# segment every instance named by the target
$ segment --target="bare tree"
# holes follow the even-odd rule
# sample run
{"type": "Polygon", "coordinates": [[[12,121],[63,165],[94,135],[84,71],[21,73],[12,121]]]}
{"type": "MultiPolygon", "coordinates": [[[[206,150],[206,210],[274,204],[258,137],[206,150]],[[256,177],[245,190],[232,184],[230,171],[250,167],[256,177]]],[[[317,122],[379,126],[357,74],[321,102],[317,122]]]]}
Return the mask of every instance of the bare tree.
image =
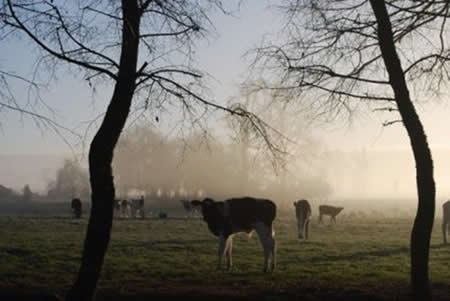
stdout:
{"type": "Polygon", "coordinates": [[[293,103],[300,105],[318,119],[324,121],[333,121],[345,114],[350,117],[357,111],[366,108],[391,114],[398,114],[393,119],[386,121],[385,125],[401,123],[405,126],[415,159],[418,196],[418,208],[411,234],[411,280],[414,295],[420,300],[431,299],[431,294],[428,275],[429,245],[435,210],[435,188],[432,157],[421,122],[413,104],[426,95],[439,95],[448,75],[449,50],[447,46],[449,7],[448,1],[369,1],[365,0],[323,1],[298,1],[291,0],[277,7],[288,16],[287,23],[283,31],[282,42],[257,49],[254,66],[268,84],[252,87],[256,89],[265,89],[279,95],[283,95],[293,103]],[[411,97],[407,83],[416,88],[411,97]]]}
{"type": "MultiPolygon", "coordinates": [[[[378,26],[378,35],[381,52],[389,77],[389,82],[392,87],[398,109],[409,137],[415,159],[416,165],[418,196],[418,209],[411,235],[411,278],[414,294],[417,300],[431,300],[432,297],[428,274],[428,269],[429,249],[434,218],[435,208],[435,187],[432,156],[422,124],[412,102],[403,70],[396,49],[394,39],[394,35],[389,15],[384,1],[379,1],[369,0],[375,14],[378,26]]],[[[448,6],[444,9],[448,10],[448,6]]]]}
{"type": "Polygon", "coordinates": [[[82,0],[66,2],[27,0],[19,1],[3,0],[0,12],[5,29],[15,31],[18,35],[27,37],[40,51],[38,71],[53,73],[71,71],[79,74],[88,85],[94,87],[102,83],[112,83],[113,89],[111,99],[89,149],[89,168],[91,191],[91,213],[85,240],[81,265],[76,281],[66,296],[67,300],[89,300],[93,298],[106,251],[110,240],[115,194],[112,167],[114,149],[130,114],[138,109],[147,110],[157,122],[166,111],[192,126],[201,126],[202,117],[214,110],[222,110],[234,115],[249,119],[252,129],[260,133],[267,142],[270,135],[265,123],[255,115],[249,112],[226,107],[202,97],[204,90],[201,72],[193,67],[193,43],[197,39],[205,36],[211,24],[207,14],[215,9],[227,13],[219,0],[198,1],[176,0],[165,1],[155,0],[124,0],[120,1],[96,0],[87,2],[82,0]]]}
{"type": "Polygon", "coordinates": [[[49,182],[47,186],[47,196],[52,199],[67,200],[77,197],[85,200],[89,198],[90,191],[89,186],[89,178],[87,170],[83,168],[78,160],[72,159],[64,159],[63,165],[56,171],[55,179],[49,182]]]}
{"type": "MultiPolygon", "coordinates": [[[[248,83],[244,84],[238,96],[230,99],[232,106],[241,107],[254,112],[278,130],[281,134],[277,143],[281,151],[276,152],[277,160],[273,160],[274,156],[269,152],[260,152],[259,149],[263,146],[257,136],[247,130],[249,125],[248,121],[227,116],[227,125],[231,133],[231,139],[240,146],[241,161],[248,161],[242,166],[250,166],[250,170],[254,170],[256,163],[260,166],[260,172],[264,172],[268,181],[269,193],[271,197],[290,206],[292,201],[296,199],[301,195],[305,197],[322,197],[330,192],[328,184],[322,181],[316,185],[304,184],[302,188],[294,187],[300,182],[307,183],[308,179],[315,178],[324,163],[324,154],[320,151],[322,144],[311,132],[306,120],[302,115],[292,111],[285,104],[284,95],[268,93],[259,89],[265,82],[257,81],[252,86],[248,83]]],[[[253,180],[242,170],[243,175],[249,179],[243,183],[253,180]]],[[[257,181],[261,181],[259,175],[257,181]]]]}
{"type": "Polygon", "coordinates": [[[76,1],[63,3],[51,1],[20,1],[4,0],[1,12],[4,24],[31,39],[42,52],[41,58],[47,66],[56,70],[61,61],[84,72],[84,78],[90,85],[107,80],[112,81],[114,85],[112,96],[102,122],[90,145],[89,154],[89,166],[92,204],[81,264],[77,279],[67,296],[67,300],[89,300],[93,297],[110,237],[115,193],[112,170],[113,151],[129,114],[134,94],[142,97],[141,105],[153,109],[162,103],[181,104],[182,111],[186,112],[194,119],[207,111],[207,106],[221,107],[199,96],[202,88],[200,80],[202,74],[189,65],[190,48],[194,39],[202,36],[208,23],[207,13],[210,8],[217,7],[222,10],[221,2],[213,0],[201,3],[197,1],[153,1],[149,0],[97,1],[76,1]],[[197,111],[196,104],[204,105],[203,113],[197,111]]]}

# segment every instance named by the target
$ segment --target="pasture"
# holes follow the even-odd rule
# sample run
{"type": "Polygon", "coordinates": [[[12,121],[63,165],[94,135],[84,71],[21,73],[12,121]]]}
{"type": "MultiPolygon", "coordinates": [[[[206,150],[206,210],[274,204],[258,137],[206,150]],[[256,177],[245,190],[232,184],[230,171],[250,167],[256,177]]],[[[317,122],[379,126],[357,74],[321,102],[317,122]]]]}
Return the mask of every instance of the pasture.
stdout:
{"type": "MultiPolygon", "coordinates": [[[[274,225],[277,243],[277,269],[272,273],[262,273],[263,255],[256,233],[250,238],[243,233],[234,237],[233,254],[233,269],[229,271],[216,271],[218,240],[209,231],[201,218],[187,218],[181,213],[164,220],[152,217],[143,220],[115,219],[111,239],[98,286],[97,297],[133,298],[187,296],[199,296],[222,298],[254,297],[260,300],[408,300],[409,270],[409,238],[412,221],[410,217],[398,218],[375,216],[366,217],[345,215],[337,216],[337,224],[330,225],[327,217],[324,224],[318,224],[318,215],[313,215],[309,241],[298,241],[294,210],[279,213],[274,225]]],[[[65,294],[75,277],[80,261],[83,242],[88,220],[85,214],[81,220],[73,220],[68,216],[16,215],[10,216],[2,215],[0,219],[0,296],[9,294],[32,295],[65,294]]],[[[437,300],[448,300],[450,296],[450,246],[443,246],[440,227],[440,219],[436,219],[433,233],[430,262],[433,290],[437,300]]]]}

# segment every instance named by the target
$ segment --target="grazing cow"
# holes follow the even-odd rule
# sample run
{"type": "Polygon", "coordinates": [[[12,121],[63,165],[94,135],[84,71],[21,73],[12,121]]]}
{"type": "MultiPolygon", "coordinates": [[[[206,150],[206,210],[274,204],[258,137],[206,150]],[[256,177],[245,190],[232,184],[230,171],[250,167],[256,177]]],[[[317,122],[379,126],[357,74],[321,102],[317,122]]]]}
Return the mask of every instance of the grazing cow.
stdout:
{"type": "Polygon", "coordinates": [[[125,199],[123,199],[120,204],[121,216],[122,218],[126,218],[129,217],[129,201],[125,199]]]}
{"type": "Polygon", "coordinates": [[[133,218],[137,218],[137,212],[141,218],[145,218],[144,203],[144,196],[140,196],[142,197],[139,199],[132,199],[130,203],[130,207],[131,215],[133,218]]]}
{"type": "Polygon", "coordinates": [[[326,205],[320,205],[319,208],[319,223],[323,222],[322,221],[322,216],[324,215],[328,215],[331,217],[330,222],[330,224],[333,220],[335,224],[336,223],[336,219],[334,218],[345,208],[341,207],[337,207],[326,205]]]}
{"type": "Polygon", "coordinates": [[[121,209],[121,200],[117,199],[114,199],[114,216],[116,217],[120,217],[121,209]]]}
{"type": "Polygon", "coordinates": [[[80,219],[82,214],[82,204],[80,199],[76,198],[73,198],[71,202],[71,209],[72,207],[73,216],[78,219],[80,219]]]}
{"type": "Polygon", "coordinates": [[[194,216],[195,214],[200,212],[200,207],[192,204],[192,202],[187,200],[180,200],[181,204],[182,202],[183,207],[187,212],[190,216],[194,216]]]}
{"type": "Polygon", "coordinates": [[[204,220],[208,225],[209,230],[215,235],[219,237],[219,255],[217,269],[221,268],[223,254],[226,256],[227,264],[227,269],[231,269],[232,265],[232,239],[234,234],[241,232],[245,232],[249,233],[255,230],[264,249],[264,272],[269,271],[269,263],[271,260],[271,270],[274,270],[276,263],[276,244],[272,225],[276,215],[276,205],[271,200],[263,199],[259,199],[248,197],[242,198],[235,198],[227,200],[223,202],[217,202],[209,198],[207,198],[202,201],[195,200],[190,203],[195,206],[200,206],[204,220]]]}
{"type": "Polygon", "coordinates": [[[443,238],[444,244],[447,244],[447,231],[450,225],[450,200],[443,204],[443,219],[442,224],[443,238]]]}
{"type": "Polygon", "coordinates": [[[295,208],[296,214],[298,233],[298,238],[307,240],[309,235],[309,227],[311,216],[311,207],[308,201],[303,199],[293,203],[295,208]]]}

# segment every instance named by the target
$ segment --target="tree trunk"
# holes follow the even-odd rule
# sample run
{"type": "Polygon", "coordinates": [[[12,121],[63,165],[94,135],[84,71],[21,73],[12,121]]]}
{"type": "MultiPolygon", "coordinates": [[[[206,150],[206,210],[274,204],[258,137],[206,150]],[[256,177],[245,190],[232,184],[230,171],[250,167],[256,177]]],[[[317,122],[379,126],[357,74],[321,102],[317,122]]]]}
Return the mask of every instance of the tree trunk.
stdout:
{"type": "Polygon", "coordinates": [[[111,100],[102,123],[91,144],[89,154],[89,165],[91,189],[92,208],[85,240],[82,260],[77,279],[68,294],[65,300],[93,300],[107,247],[109,243],[113,216],[113,201],[115,197],[115,191],[112,172],[112,166],[113,152],[129,113],[132,99],[134,93],[138,52],[140,14],[138,9],[137,0],[122,0],[123,27],[122,32],[122,44],[118,77],[111,100]]]}
{"type": "Polygon", "coordinates": [[[423,127],[410,98],[403,70],[394,45],[392,29],[386,7],[384,1],[376,0],[369,0],[376,17],[378,25],[378,33],[380,48],[389,76],[389,80],[395,95],[396,102],[405,127],[409,136],[416,164],[416,178],[418,193],[418,208],[411,235],[411,240],[410,244],[411,252],[411,279],[412,289],[414,296],[417,300],[431,300],[432,297],[428,274],[429,248],[435,212],[435,184],[433,174],[433,164],[431,154],[423,127]]]}

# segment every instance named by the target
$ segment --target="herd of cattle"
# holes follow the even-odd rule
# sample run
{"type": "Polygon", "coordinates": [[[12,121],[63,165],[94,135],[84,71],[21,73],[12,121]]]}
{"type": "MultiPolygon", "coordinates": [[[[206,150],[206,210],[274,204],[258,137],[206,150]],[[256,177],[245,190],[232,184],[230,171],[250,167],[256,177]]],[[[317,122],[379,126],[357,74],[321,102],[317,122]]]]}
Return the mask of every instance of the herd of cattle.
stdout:
{"type": "MultiPolygon", "coordinates": [[[[145,218],[144,202],[144,198],[142,195],[141,198],[137,199],[126,200],[126,199],[121,200],[117,199],[114,202],[114,216],[117,217],[127,218],[129,217],[136,218],[138,217],[145,218]]],[[[74,198],[71,202],[72,213],[74,218],[80,219],[82,214],[82,201],[78,198],[74,198]]]]}
{"type": "MultiPolygon", "coordinates": [[[[247,233],[256,232],[264,251],[264,271],[274,270],[276,263],[276,243],[274,235],[273,223],[276,217],[277,207],[272,200],[247,197],[242,198],[233,198],[223,201],[216,201],[210,198],[206,198],[202,201],[196,200],[189,201],[181,200],[184,209],[191,215],[201,213],[211,233],[219,238],[219,255],[217,268],[221,269],[223,256],[225,256],[227,269],[232,268],[232,245],[233,235],[243,232],[247,233]]],[[[307,240],[309,236],[309,226],[311,218],[311,207],[308,201],[303,199],[293,203],[295,208],[295,214],[297,222],[298,238],[307,240]]],[[[115,200],[115,215],[122,217],[145,217],[144,204],[144,196],[142,198],[129,201],[125,200],[115,200]]],[[[324,216],[330,216],[330,222],[336,223],[336,216],[345,208],[326,205],[319,205],[319,224],[324,216]]],[[[447,231],[450,225],[450,200],[443,204],[443,219],[442,228],[444,239],[444,244],[447,244],[447,231]]],[[[81,201],[73,198],[72,203],[73,214],[77,218],[81,218],[81,201]]],[[[167,214],[160,213],[159,218],[167,218],[167,214]]]]}

